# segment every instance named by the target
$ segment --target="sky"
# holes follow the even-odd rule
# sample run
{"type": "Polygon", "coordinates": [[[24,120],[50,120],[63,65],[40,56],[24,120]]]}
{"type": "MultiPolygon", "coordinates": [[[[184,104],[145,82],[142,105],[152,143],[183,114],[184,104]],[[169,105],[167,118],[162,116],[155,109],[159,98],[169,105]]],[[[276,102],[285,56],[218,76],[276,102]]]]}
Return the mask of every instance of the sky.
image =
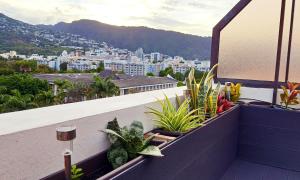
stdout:
{"type": "Polygon", "coordinates": [[[160,29],[171,30],[191,34],[203,36],[211,36],[213,26],[240,0],[0,0],[0,12],[10,17],[32,24],[55,24],[59,22],[70,22],[81,19],[88,19],[100,21],[100,22],[114,25],[125,26],[145,26],[160,29]]]}

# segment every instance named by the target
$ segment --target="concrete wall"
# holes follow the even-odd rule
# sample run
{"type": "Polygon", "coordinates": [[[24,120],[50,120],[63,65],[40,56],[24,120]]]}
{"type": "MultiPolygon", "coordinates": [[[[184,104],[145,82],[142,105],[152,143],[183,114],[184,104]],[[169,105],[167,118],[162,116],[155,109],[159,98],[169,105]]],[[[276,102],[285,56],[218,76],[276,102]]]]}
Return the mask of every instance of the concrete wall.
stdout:
{"type": "Polygon", "coordinates": [[[77,128],[77,137],[74,143],[73,163],[80,161],[107,149],[108,143],[105,134],[97,131],[106,128],[107,122],[117,117],[121,126],[128,125],[134,120],[142,121],[146,131],[153,129],[153,125],[151,120],[151,116],[145,114],[146,106],[157,107],[156,98],[163,98],[164,93],[170,97],[175,97],[175,94],[182,95],[184,88],[173,88],[164,90],[148,92],[117,97],[88,101],[78,103],[54,106],[19,112],[2,114],[0,116],[0,179],[31,179],[37,179],[46,176],[63,168],[63,158],[62,154],[63,144],[56,140],[56,128],[62,125],[75,125],[77,128]]]}

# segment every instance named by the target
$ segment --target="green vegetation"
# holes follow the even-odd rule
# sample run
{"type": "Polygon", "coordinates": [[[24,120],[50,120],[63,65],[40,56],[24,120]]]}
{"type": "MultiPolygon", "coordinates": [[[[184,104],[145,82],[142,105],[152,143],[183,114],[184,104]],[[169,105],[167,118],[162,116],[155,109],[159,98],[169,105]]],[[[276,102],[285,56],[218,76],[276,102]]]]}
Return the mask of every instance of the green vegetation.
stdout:
{"type": "Polygon", "coordinates": [[[107,133],[111,146],[107,154],[108,159],[114,169],[121,166],[130,160],[136,157],[140,154],[142,155],[157,156],[163,156],[160,151],[158,147],[150,145],[150,143],[154,136],[151,136],[146,139],[144,137],[143,130],[144,132],[143,126],[141,122],[135,121],[131,124],[129,128],[127,127],[120,128],[116,118],[112,121],[108,122],[107,129],[103,130],[103,132],[107,133]]]}
{"type": "Polygon", "coordinates": [[[151,111],[145,113],[149,113],[152,114],[156,117],[154,120],[157,126],[158,127],[170,132],[174,132],[185,133],[197,127],[201,126],[198,115],[195,113],[198,109],[194,109],[190,111],[189,106],[190,101],[186,98],[183,102],[179,102],[177,97],[177,105],[179,106],[177,110],[176,105],[172,104],[168,97],[166,96],[165,95],[165,100],[158,100],[159,103],[161,107],[162,111],[157,110],[153,108],[147,108],[151,111]]]}
{"type": "MultiPolygon", "coordinates": [[[[33,78],[31,75],[19,74],[12,74],[14,75],[0,76],[0,113],[9,112],[28,109],[34,108],[42,106],[42,98],[43,94],[47,94],[49,92],[50,88],[47,81],[43,81],[38,79],[33,78]]],[[[47,97],[43,97],[43,101],[52,101],[44,98],[47,97]]]]}
{"type": "Polygon", "coordinates": [[[162,77],[164,77],[168,75],[172,76],[173,77],[174,77],[174,73],[172,67],[168,67],[164,70],[162,70],[159,72],[159,76],[162,77]]]}
{"type": "Polygon", "coordinates": [[[76,165],[72,165],[71,172],[71,179],[74,180],[80,180],[80,179],[84,174],[82,169],[81,168],[77,168],[77,166],[76,165]]]}
{"type": "Polygon", "coordinates": [[[152,76],[150,77],[154,76],[154,74],[150,72],[149,72],[145,75],[150,76],[152,76]]]}
{"type": "Polygon", "coordinates": [[[75,102],[92,99],[99,98],[107,97],[119,94],[119,88],[108,79],[102,79],[98,77],[94,77],[94,81],[91,85],[80,83],[72,83],[66,80],[55,80],[54,84],[57,86],[57,91],[55,95],[47,81],[41,80],[33,77],[29,74],[22,74],[14,73],[16,74],[4,75],[0,76],[0,113],[10,112],[41,107],[59,104],[75,102]]]}

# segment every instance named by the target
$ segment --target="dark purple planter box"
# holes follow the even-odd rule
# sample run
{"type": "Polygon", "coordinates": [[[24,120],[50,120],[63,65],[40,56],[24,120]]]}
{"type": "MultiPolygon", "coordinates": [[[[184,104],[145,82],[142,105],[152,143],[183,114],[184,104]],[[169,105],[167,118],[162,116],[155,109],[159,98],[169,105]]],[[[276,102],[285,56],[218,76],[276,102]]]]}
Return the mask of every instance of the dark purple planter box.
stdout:
{"type": "MultiPolygon", "coordinates": [[[[277,109],[270,107],[245,104],[236,106],[222,114],[207,121],[204,126],[195,129],[177,138],[164,146],[161,151],[165,156],[161,158],[145,157],[139,158],[119,171],[111,173],[109,176],[103,176],[107,179],[130,180],[140,179],[147,180],[183,179],[194,180],[202,179],[205,180],[219,180],[236,159],[240,159],[249,162],[295,171],[300,171],[300,112],[296,111],[277,109]]],[[[106,158],[106,154],[103,153],[79,163],[79,167],[83,168],[86,175],[86,179],[95,179],[95,174],[105,174],[111,170],[106,158]]],[[[47,179],[64,179],[63,172],[60,172],[48,177],[47,179]]]]}

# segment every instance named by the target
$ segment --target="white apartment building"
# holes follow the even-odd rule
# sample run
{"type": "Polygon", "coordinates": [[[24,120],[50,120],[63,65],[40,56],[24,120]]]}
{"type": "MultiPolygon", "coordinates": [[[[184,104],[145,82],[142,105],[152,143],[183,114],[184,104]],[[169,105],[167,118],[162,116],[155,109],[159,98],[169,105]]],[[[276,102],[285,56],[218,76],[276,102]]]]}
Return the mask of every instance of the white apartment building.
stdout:
{"type": "Polygon", "coordinates": [[[155,61],[160,61],[162,58],[161,54],[158,52],[154,52],[156,53],[151,53],[150,55],[150,59],[152,62],[155,61]]]}
{"type": "Polygon", "coordinates": [[[195,68],[200,71],[205,72],[209,71],[210,67],[210,60],[205,60],[203,61],[194,61],[195,65],[195,68]]]}
{"type": "Polygon", "coordinates": [[[134,76],[143,76],[145,73],[144,64],[140,63],[129,63],[125,64],[123,68],[124,68],[123,70],[125,74],[131,75],[134,76]]]}
{"type": "Polygon", "coordinates": [[[152,64],[154,63],[146,63],[145,65],[144,63],[145,69],[145,75],[148,73],[152,73],[156,76],[158,76],[160,71],[164,68],[163,67],[160,63],[152,64]]]}

